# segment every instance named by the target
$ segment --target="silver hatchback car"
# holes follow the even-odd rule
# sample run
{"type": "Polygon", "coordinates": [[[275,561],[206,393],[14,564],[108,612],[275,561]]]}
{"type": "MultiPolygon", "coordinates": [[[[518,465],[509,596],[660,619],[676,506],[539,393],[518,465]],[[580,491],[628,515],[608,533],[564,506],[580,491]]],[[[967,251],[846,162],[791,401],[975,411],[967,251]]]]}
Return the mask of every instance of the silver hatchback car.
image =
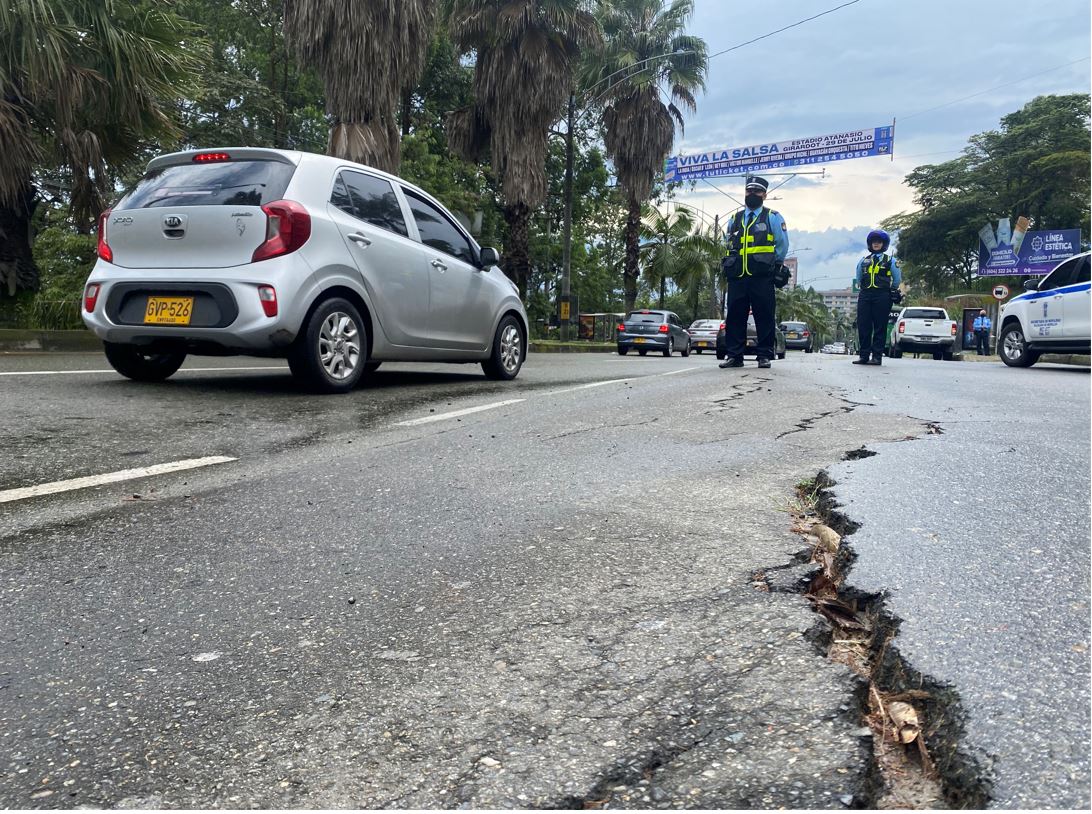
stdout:
{"type": "Polygon", "coordinates": [[[528,320],[515,285],[499,270],[497,250],[479,246],[453,216],[426,192],[390,174],[329,156],[259,148],[224,148],[168,154],[152,160],[142,181],[99,219],[98,260],[84,288],[83,321],[104,343],[107,359],[118,372],[135,380],[160,381],[175,373],[188,354],[286,357],[295,375],[320,392],[347,392],[384,361],[480,363],[489,378],[513,379],[526,357],[528,320]]]}

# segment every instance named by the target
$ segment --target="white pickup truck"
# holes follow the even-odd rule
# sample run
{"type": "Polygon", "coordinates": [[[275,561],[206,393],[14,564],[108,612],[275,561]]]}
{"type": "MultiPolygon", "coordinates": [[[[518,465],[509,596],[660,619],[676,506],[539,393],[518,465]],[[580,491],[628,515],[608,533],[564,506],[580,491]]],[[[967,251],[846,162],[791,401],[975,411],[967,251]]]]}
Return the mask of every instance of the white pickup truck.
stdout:
{"type": "Polygon", "coordinates": [[[943,308],[916,306],[901,309],[892,326],[889,351],[891,358],[900,358],[904,352],[931,353],[935,360],[951,360],[958,329],[957,323],[951,319],[943,308]]]}

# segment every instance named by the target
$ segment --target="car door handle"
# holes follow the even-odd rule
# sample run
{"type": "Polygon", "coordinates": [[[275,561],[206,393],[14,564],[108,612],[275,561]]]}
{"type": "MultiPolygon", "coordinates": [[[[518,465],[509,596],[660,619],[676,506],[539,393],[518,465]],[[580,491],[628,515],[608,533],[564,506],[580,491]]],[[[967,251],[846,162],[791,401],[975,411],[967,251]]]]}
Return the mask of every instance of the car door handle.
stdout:
{"type": "Polygon", "coordinates": [[[431,266],[441,271],[446,271],[448,266],[438,259],[434,259],[431,263],[431,266]]]}
{"type": "Polygon", "coordinates": [[[357,232],[349,235],[348,239],[356,243],[365,247],[370,246],[372,242],[372,240],[362,233],[357,232]]]}

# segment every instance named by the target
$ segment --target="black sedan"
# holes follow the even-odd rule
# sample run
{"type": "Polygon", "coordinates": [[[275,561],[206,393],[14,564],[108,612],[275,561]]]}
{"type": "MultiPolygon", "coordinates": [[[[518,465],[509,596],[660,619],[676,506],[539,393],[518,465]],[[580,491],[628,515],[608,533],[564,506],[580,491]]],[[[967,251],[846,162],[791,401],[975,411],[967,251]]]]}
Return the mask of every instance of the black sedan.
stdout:
{"type": "Polygon", "coordinates": [[[689,356],[691,349],[691,339],[678,316],[672,312],[664,310],[644,309],[633,311],[626,315],[624,322],[618,325],[617,348],[619,355],[625,355],[632,349],[636,349],[639,355],[644,356],[651,350],[660,352],[666,357],[677,351],[684,357],[689,356]]]}

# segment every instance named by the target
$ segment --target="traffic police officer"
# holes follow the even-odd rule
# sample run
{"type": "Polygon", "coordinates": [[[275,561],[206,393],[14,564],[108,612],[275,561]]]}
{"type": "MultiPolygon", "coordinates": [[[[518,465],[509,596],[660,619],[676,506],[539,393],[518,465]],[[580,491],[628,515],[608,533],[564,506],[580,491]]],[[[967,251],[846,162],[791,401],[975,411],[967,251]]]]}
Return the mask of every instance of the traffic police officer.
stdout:
{"type": "Polygon", "coordinates": [[[977,355],[988,356],[990,352],[989,338],[992,322],[985,309],[981,309],[979,315],[974,319],[973,326],[974,333],[976,340],[977,355]]]}
{"type": "Polygon", "coordinates": [[[727,252],[722,264],[728,287],[728,300],[726,312],[726,356],[720,368],[743,367],[748,314],[753,313],[756,329],[758,367],[769,368],[775,351],[775,276],[779,278],[778,283],[784,285],[782,262],[787,254],[789,243],[785,221],[779,213],[763,206],[769,183],[761,177],[749,177],[745,187],[745,208],[736,212],[727,229],[727,252]]]}
{"type": "Polygon", "coordinates": [[[891,304],[902,300],[902,295],[898,288],[901,283],[901,275],[894,258],[886,253],[890,243],[890,236],[884,230],[873,230],[867,235],[866,244],[870,253],[860,260],[857,266],[855,281],[859,291],[857,310],[859,357],[853,364],[881,366],[891,304]]]}

